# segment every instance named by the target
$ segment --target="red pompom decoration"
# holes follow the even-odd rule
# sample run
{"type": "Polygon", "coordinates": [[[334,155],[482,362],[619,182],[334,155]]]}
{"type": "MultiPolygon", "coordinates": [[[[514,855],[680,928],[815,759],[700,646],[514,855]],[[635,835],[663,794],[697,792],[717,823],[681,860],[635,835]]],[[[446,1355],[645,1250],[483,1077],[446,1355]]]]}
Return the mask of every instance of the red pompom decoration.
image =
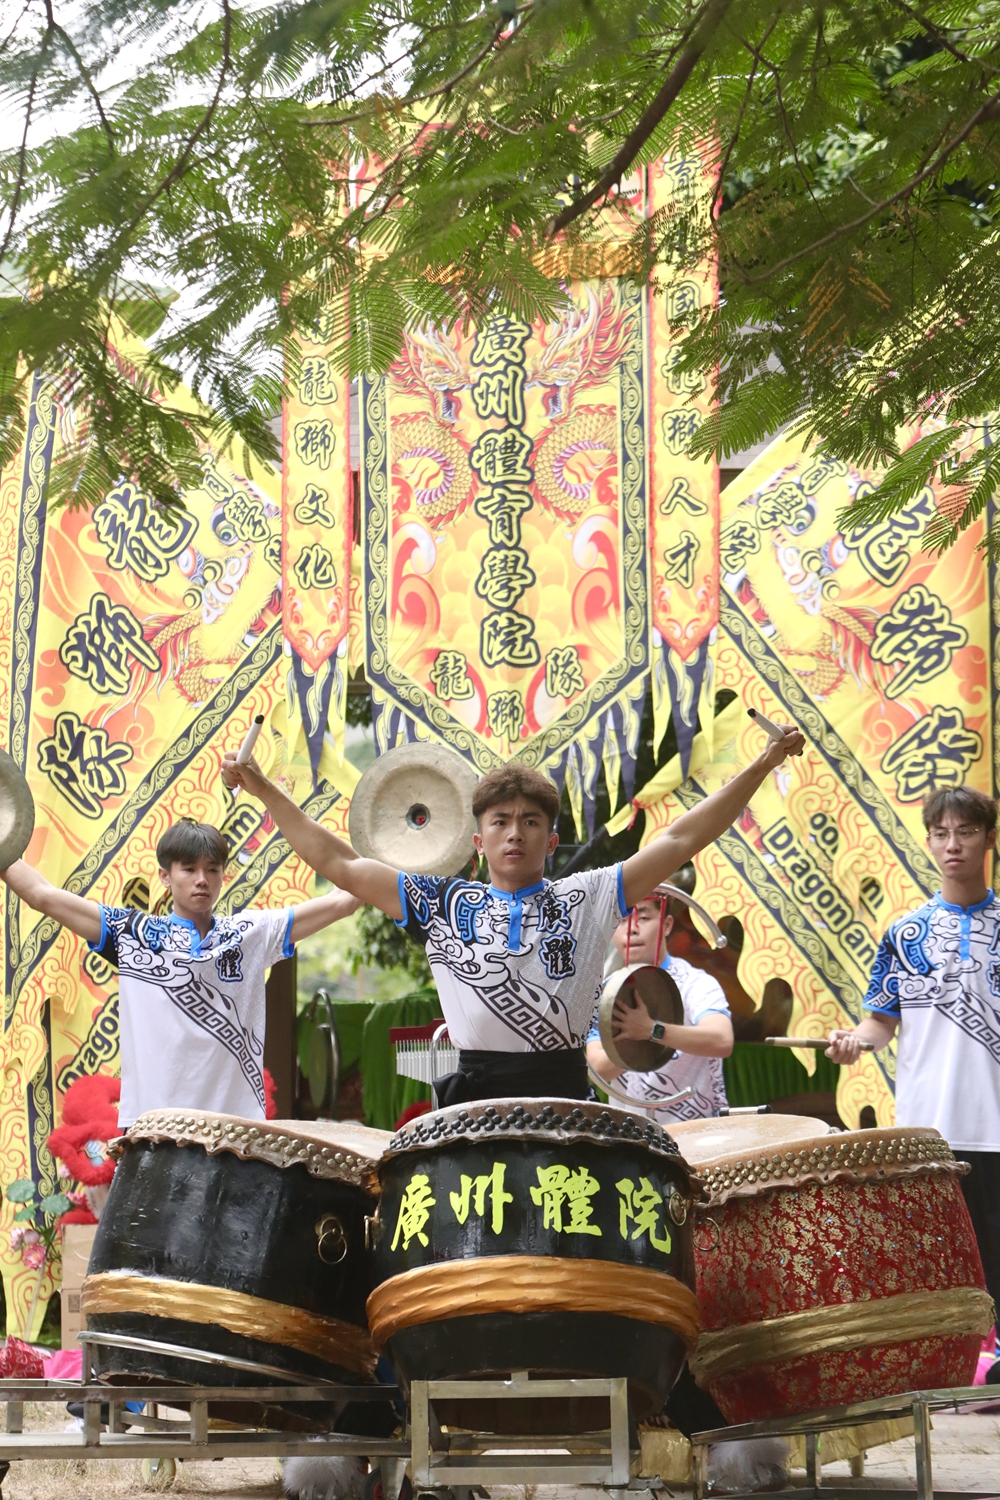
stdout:
{"type": "Polygon", "coordinates": [[[49,1135],[48,1144],[52,1154],[64,1163],[73,1177],[88,1186],[111,1183],[116,1164],[107,1159],[95,1163],[84,1148],[91,1141],[105,1142],[120,1136],[117,1105],[121,1090],[120,1079],[102,1074],[81,1077],[72,1083],[63,1098],[63,1124],[49,1135]]]}

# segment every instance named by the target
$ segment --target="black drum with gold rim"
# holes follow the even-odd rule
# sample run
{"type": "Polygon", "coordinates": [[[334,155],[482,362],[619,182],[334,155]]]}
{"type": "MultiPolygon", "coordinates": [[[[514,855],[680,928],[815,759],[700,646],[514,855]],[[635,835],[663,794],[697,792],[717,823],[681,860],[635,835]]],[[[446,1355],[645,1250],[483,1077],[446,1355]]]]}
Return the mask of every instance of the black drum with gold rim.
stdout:
{"type": "Polygon", "coordinates": [[[89,1330],[108,1338],[90,1346],[98,1378],[133,1383],[144,1378],[212,1385],[280,1384],[282,1377],[358,1384],[372,1380],[377,1357],[368,1334],[365,1304],[372,1285],[365,1233],[378,1203],[377,1160],[390,1135],[346,1122],[254,1121],[196,1111],[162,1111],[142,1116],[117,1146],[120,1158],[97,1231],[81,1299],[89,1330]],[[199,1353],[217,1357],[209,1364],[195,1357],[199,1353]]]}
{"type": "MultiPolygon", "coordinates": [[[[659,1411],[696,1339],[699,1323],[689,1209],[697,1189],[671,1138],[658,1125],[621,1110],[568,1100],[501,1100],[453,1107],[420,1117],[395,1135],[379,1167],[382,1188],[374,1253],[375,1288],[368,1300],[369,1324],[376,1347],[383,1347],[403,1388],[413,1379],[474,1379],[525,1371],[537,1378],[628,1376],[633,1416],[640,1420],[659,1411]]],[[[582,1430],[607,1424],[607,1405],[587,1398],[557,1412],[555,1401],[482,1403],[483,1411],[463,1418],[494,1431],[582,1430]]]]}

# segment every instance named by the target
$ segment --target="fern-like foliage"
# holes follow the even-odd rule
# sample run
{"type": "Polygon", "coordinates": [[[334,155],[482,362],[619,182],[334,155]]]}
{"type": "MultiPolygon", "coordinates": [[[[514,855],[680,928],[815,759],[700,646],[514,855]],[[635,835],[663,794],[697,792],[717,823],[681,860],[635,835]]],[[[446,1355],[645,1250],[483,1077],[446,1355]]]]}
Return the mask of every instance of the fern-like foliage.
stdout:
{"type": "Polygon", "coordinates": [[[720,406],[696,442],[725,456],[791,423],[843,458],[889,466],[887,482],[852,513],[852,524],[892,513],[935,471],[951,479],[957,501],[933,537],[943,546],[994,497],[1000,476],[987,441],[990,414],[1000,407],[1000,267],[995,216],[1000,199],[1000,0],[801,0],[385,0],[319,0],[272,4],[208,0],[19,0],[0,39],[0,91],[13,129],[0,161],[0,460],[22,440],[25,385],[36,371],[57,388],[74,434],[55,480],[58,498],[88,505],[125,472],[164,504],[177,503],[209,435],[250,461],[274,456],[271,419],[295,356],[295,335],[322,316],[344,371],[387,368],[410,326],[481,319],[492,311],[548,316],[566,296],[557,246],[576,251],[613,227],[635,276],[661,283],[712,256],[719,266],[721,300],[684,329],[683,363],[713,383],[720,406]],[[709,193],[680,194],[670,210],[637,221],[621,188],[636,167],[663,154],[705,158],[709,193]],[[112,353],[114,318],[142,323],[151,350],[141,368],[124,371],[112,353]],[[203,404],[181,416],[169,398],[183,378],[203,404]],[[917,420],[922,441],[900,454],[898,431],[917,420]]]}

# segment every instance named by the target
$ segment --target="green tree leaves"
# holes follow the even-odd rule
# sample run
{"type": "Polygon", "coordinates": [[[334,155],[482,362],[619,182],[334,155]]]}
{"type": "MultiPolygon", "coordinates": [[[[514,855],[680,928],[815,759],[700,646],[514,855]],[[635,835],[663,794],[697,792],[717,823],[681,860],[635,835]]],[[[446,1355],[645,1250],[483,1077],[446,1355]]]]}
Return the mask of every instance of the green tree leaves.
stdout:
{"type": "Polygon", "coordinates": [[[324,0],[244,7],[229,0],[29,1],[0,51],[0,89],[16,124],[0,162],[0,458],[21,441],[25,384],[31,370],[50,380],[73,419],[55,497],[89,505],[125,476],[167,505],[197,476],[206,439],[233,447],[244,465],[274,456],[271,427],[294,334],[324,314],[343,369],[385,369],[410,325],[480,319],[491,307],[532,318],[558,306],[566,263],[553,249],[585,246],[614,222],[637,276],[664,279],[711,255],[718,261],[722,299],[685,332],[685,364],[715,382],[721,410],[697,440],[729,454],[792,422],[843,458],[896,465],[898,427],[916,417],[955,432],[893,471],[886,495],[903,496],[944,463],[963,481],[970,516],[995,490],[996,467],[954,468],[964,432],[1000,406],[996,226],[1000,161],[1000,0],[787,4],[772,0],[504,0],[324,0]],[[631,218],[618,189],[636,168],[662,154],[705,157],[712,211],[694,194],[651,219],[631,218]],[[134,323],[152,342],[127,370],[113,351],[114,315],[134,323]],[[182,414],[169,403],[183,377],[203,404],[182,414]]]}

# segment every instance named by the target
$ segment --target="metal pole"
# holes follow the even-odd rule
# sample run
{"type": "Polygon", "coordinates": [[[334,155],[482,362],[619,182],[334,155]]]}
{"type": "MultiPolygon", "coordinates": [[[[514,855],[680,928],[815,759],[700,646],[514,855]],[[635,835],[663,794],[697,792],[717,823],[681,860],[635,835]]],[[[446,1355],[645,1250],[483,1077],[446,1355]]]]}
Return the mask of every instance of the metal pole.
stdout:
{"type": "Polygon", "coordinates": [[[934,1491],[932,1469],[929,1410],[926,1401],[914,1400],[913,1405],[914,1434],[916,1467],[916,1486],[917,1500],[933,1500],[934,1491]]]}
{"type": "Polygon", "coordinates": [[[612,1484],[627,1486],[630,1478],[629,1419],[627,1380],[623,1376],[611,1379],[610,1410],[610,1419],[612,1454],[612,1484]]]}
{"type": "Polygon", "coordinates": [[[414,1487],[429,1486],[432,1482],[430,1471],[429,1405],[428,1392],[428,1382],[413,1380],[410,1389],[410,1429],[412,1480],[414,1487]]]}
{"type": "Polygon", "coordinates": [[[693,1460],[694,1500],[705,1500],[708,1484],[708,1444],[700,1443],[693,1446],[692,1456],[693,1460]]]}

